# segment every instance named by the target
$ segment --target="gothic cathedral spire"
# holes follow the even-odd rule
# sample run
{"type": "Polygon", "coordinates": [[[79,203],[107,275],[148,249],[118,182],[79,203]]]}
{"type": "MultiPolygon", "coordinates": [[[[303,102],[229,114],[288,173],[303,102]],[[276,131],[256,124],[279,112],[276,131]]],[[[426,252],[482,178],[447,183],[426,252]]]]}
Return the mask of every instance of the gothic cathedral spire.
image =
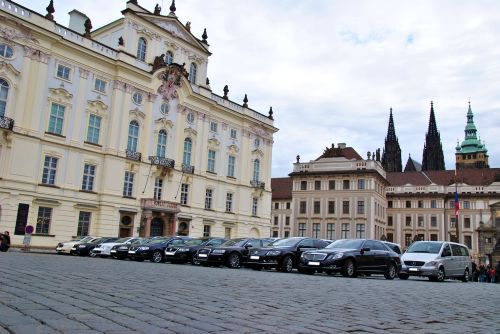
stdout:
{"type": "Polygon", "coordinates": [[[387,172],[401,172],[402,170],[401,151],[397,137],[395,131],[394,123],[393,119],[392,108],[390,110],[389,124],[382,157],[382,164],[384,168],[387,172]]]}
{"type": "Polygon", "coordinates": [[[444,158],[440,136],[436,123],[433,105],[433,103],[431,100],[431,106],[429,122],[428,129],[426,136],[426,140],[424,145],[422,163],[422,171],[433,170],[445,170],[444,158]]]}

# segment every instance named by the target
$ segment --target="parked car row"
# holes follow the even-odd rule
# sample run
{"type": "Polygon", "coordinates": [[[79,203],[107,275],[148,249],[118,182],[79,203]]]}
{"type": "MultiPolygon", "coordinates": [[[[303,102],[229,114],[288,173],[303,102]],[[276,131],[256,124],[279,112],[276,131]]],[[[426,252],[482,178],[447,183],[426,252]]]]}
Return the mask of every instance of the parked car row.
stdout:
{"type": "Polygon", "coordinates": [[[465,282],[469,280],[471,269],[468,247],[456,243],[440,241],[419,241],[412,244],[403,255],[399,244],[369,239],[345,239],[334,241],[303,237],[294,237],[282,239],[270,238],[243,238],[229,239],[209,237],[201,238],[194,238],[182,236],[175,236],[144,238],[133,237],[120,239],[109,237],[88,237],[57,244],[57,253],[87,256],[111,257],[122,260],[128,258],[139,262],[146,260],[153,262],[190,263],[194,265],[211,266],[225,265],[229,268],[249,267],[255,270],[272,269],[288,273],[296,269],[302,273],[310,275],[323,272],[329,275],[339,273],[346,277],[367,276],[374,274],[379,274],[390,280],[398,277],[404,280],[412,276],[426,276],[432,281],[442,281],[447,278],[460,279],[465,282]]]}

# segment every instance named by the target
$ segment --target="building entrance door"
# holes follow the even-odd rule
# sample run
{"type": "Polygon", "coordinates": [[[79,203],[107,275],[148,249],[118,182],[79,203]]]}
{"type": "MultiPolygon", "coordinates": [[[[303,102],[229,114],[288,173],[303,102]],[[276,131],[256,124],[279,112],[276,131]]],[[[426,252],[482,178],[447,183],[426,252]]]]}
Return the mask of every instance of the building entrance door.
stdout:
{"type": "Polygon", "coordinates": [[[163,235],[164,227],[164,223],[162,219],[160,218],[155,218],[151,221],[151,225],[150,236],[152,237],[157,236],[161,236],[163,235]]]}

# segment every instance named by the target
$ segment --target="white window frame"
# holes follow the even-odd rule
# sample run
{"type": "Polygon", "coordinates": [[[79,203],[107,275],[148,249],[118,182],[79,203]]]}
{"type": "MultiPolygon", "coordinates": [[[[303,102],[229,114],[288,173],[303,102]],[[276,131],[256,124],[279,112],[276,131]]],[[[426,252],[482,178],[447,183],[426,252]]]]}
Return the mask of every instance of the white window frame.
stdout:
{"type": "Polygon", "coordinates": [[[181,191],[180,204],[183,205],[188,205],[189,193],[189,184],[187,184],[183,183],[182,185],[181,183],[181,191]]]}
{"type": "Polygon", "coordinates": [[[205,209],[211,210],[212,209],[213,199],[213,189],[209,188],[206,189],[205,200],[205,209]]]}
{"type": "Polygon", "coordinates": [[[133,192],[134,178],[135,174],[134,173],[129,171],[125,171],[124,179],[123,196],[124,197],[133,197],[133,192]]]}
{"type": "Polygon", "coordinates": [[[216,153],[216,151],[214,150],[209,149],[208,151],[207,166],[207,171],[213,173],[215,173],[216,153]]]}
{"type": "Polygon", "coordinates": [[[56,181],[57,171],[57,166],[59,158],[47,155],[45,155],[44,161],[44,165],[43,170],[42,179],[41,183],[45,185],[55,185],[56,181]]]}
{"type": "Polygon", "coordinates": [[[72,69],[72,68],[66,65],[59,63],[58,63],[56,67],[56,77],[59,79],[70,82],[71,81],[72,69]]]}
{"type": "Polygon", "coordinates": [[[82,190],[92,192],[94,189],[94,184],[96,172],[96,165],[87,163],[85,163],[84,166],[82,182],[82,190]]]}
{"type": "Polygon", "coordinates": [[[227,192],[226,195],[226,212],[233,212],[233,193],[231,192],[227,192]]]}

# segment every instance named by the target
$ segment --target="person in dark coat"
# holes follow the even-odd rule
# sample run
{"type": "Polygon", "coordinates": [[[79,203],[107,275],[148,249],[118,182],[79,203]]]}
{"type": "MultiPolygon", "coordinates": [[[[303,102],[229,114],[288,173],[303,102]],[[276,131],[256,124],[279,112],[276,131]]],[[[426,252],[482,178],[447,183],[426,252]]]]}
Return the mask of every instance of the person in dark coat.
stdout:
{"type": "Polygon", "coordinates": [[[500,283],[500,262],[499,260],[495,268],[496,275],[496,279],[495,281],[496,283],[500,283]]]}
{"type": "Polygon", "coordinates": [[[5,252],[10,248],[10,236],[8,231],[3,232],[5,233],[0,233],[0,251],[5,252]]]}
{"type": "Polygon", "coordinates": [[[471,264],[472,268],[472,280],[473,282],[477,282],[478,280],[478,270],[477,265],[474,260],[471,264]]]}

